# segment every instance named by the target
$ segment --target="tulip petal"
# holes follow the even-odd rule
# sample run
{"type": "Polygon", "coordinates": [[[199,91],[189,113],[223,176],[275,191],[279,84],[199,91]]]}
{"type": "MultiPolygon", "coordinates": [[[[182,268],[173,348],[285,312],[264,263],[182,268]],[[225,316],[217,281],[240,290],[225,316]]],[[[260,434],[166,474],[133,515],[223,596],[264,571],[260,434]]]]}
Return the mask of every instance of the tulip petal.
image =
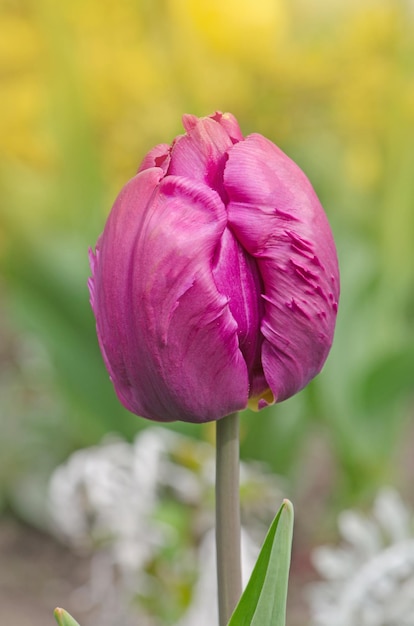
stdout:
{"type": "Polygon", "coordinates": [[[237,324],[232,315],[227,297],[219,293],[212,273],[213,259],[227,222],[226,210],[217,193],[202,184],[171,175],[159,182],[162,172],[155,167],[138,174],[124,189],[115,203],[105,229],[94,276],[94,296],[100,340],[118,396],[130,411],[151,419],[162,421],[180,420],[194,422],[215,420],[246,406],[248,397],[248,377],[246,365],[238,344],[237,324]]]}
{"type": "MultiPolygon", "coordinates": [[[[328,221],[313,189],[304,173],[275,145],[260,135],[252,134],[231,149],[224,173],[224,186],[229,199],[228,208],[229,224],[238,240],[248,253],[256,259],[264,288],[264,312],[261,328],[264,339],[262,349],[262,365],[267,382],[277,401],[281,401],[303,388],[322,368],[332,342],[339,294],[339,282],[336,252],[328,221]]],[[[259,408],[267,403],[262,400],[259,408]]]]}
{"type": "Polygon", "coordinates": [[[224,294],[228,297],[230,310],[237,324],[237,331],[240,349],[244,357],[249,373],[250,395],[261,394],[268,386],[264,378],[261,362],[261,346],[263,337],[260,332],[260,324],[263,312],[262,290],[261,281],[255,260],[245,252],[231,231],[226,227],[217,251],[213,271],[214,280],[219,292],[224,294]]]}
{"type": "Polygon", "coordinates": [[[159,167],[163,170],[164,174],[167,172],[170,161],[170,155],[171,149],[168,144],[163,143],[157,145],[148,152],[142,161],[138,170],[137,173],[143,171],[152,167],[159,167]]]}
{"type": "Polygon", "coordinates": [[[172,148],[170,164],[168,174],[188,177],[195,181],[203,182],[210,187],[218,192],[224,201],[227,201],[223,194],[223,172],[227,157],[227,150],[233,147],[233,143],[225,129],[220,123],[209,117],[202,118],[196,121],[193,116],[183,116],[187,131],[185,135],[178,137],[172,148]]]}
{"type": "Polygon", "coordinates": [[[130,296],[128,280],[131,252],[133,248],[137,232],[140,228],[145,212],[163,175],[162,169],[151,168],[134,177],[121,191],[109,216],[103,234],[99,237],[95,253],[90,252],[90,263],[92,275],[88,282],[91,301],[96,319],[97,334],[100,347],[105,364],[120,400],[129,410],[133,410],[129,400],[128,370],[130,366],[128,358],[128,344],[130,296]]]}
{"type": "Polygon", "coordinates": [[[232,114],[227,112],[223,114],[222,112],[218,111],[215,114],[210,116],[211,118],[215,120],[224,128],[234,144],[244,139],[238,123],[236,119],[232,114]]]}

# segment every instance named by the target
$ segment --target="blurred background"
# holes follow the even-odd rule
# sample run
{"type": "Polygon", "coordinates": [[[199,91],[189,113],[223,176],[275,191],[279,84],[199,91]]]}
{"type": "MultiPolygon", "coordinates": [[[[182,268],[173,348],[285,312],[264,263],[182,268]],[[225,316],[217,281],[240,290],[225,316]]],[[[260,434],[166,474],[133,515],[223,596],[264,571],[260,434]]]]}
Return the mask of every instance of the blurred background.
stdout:
{"type": "MultiPolygon", "coordinates": [[[[89,273],[87,249],[94,245],[119,189],[135,172],[146,150],[182,132],[181,115],[186,112],[202,116],[220,110],[236,114],[243,133],[260,132],[279,145],[309,176],[328,215],[337,243],[343,282],[335,344],[322,374],[299,395],[261,413],[242,416],[242,460],[262,463],[296,506],[296,522],[290,605],[290,625],[308,624],[300,593],[303,582],[315,576],[309,557],[312,546],[336,539],[336,515],[346,507],[370,508],[380,486],[396,487],[408,503],[413,503],[414,445],[414,9],[413,0],[226,0],[0,0],[0,621],[11,626],[53,624],[52,609],[60,603],[76,612],[70,591],[85,580],[88,556],[68,550],[51,538],[47,508],[48,483],[55,468],[77,450],[98,444],[109,432],[130,443],[149,423],[126,412],[118,403],[100,357],[86,284],[89,273]]],[[[214,427],[173,424],[170,429],[208,444],[214,441],[214,427]]]]}

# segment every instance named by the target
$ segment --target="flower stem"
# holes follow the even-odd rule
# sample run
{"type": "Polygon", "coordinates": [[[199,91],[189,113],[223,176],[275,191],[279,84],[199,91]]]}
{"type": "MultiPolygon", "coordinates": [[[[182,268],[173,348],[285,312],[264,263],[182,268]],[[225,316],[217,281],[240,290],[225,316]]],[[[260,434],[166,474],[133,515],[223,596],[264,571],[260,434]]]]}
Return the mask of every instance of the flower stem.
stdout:
{"type": "Polygon", "coordinates": [[[216,422],[216,530],[219,625],[226,626],[240,598],[242,589],[241,574],[241,541],[239,487],[239,413],[233,413],[216,422]]]}

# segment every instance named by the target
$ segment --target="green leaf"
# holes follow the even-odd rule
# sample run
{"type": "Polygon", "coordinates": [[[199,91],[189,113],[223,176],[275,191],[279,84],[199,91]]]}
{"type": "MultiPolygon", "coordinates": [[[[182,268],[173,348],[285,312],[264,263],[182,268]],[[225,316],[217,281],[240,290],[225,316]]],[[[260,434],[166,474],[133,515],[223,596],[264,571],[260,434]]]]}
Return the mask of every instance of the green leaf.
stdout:
{"type": "Polygon", "coordinates": [[[290,501],[284,500],[268,532],[257,561],[247,586],[227,626],[285,626],[287,593],[294,519],[293,507],[290,501]]]}
{"type": "Polygon", "coordinates": [[[78,623],[68,612],[61,608],[56,608],[54,612],[54,615],[57,622],[59,626],[80,626],[78,623]]]}

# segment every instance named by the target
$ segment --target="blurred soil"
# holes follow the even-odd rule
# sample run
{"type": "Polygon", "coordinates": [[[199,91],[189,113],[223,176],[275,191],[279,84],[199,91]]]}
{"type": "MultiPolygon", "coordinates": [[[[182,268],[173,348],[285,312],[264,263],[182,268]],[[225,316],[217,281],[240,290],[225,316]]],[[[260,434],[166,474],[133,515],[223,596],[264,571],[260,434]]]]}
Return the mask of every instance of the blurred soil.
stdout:
{"type": "Polygon", "coordinates": [[[76,613],[71,601],[71,593],[87,578],[88,560],[76,557],[63,547],[57,544],[47,535],[9,519],[0,519],[0,626],[57,626],[52,613],[56,606],[61,606],[76,613]]]}

